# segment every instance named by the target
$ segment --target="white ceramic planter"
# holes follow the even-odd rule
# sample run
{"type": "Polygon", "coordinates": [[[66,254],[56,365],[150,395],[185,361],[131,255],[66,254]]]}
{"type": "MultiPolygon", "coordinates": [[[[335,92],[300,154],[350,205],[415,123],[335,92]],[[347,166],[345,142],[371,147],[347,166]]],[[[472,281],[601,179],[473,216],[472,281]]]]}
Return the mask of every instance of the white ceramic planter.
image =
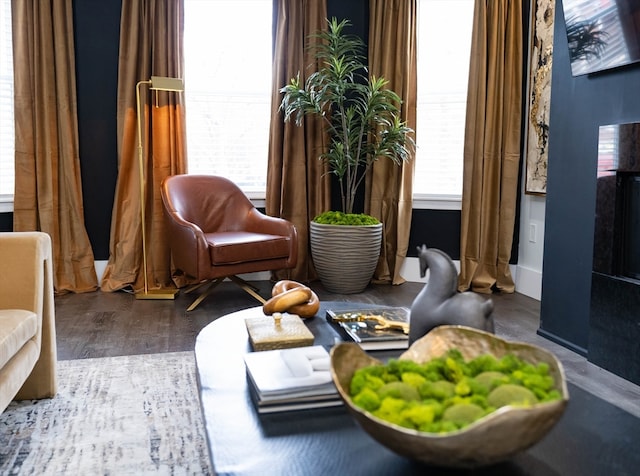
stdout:
{"type": "Polygon", "coordinates": [[[330,292],[342,294],[353,294],[362,292],[368,285],[375,271],[380,254],[382,239],[382,224],[356,226],[319,224],[312,221],[310,225],[310,240],[312,257],[315,268],[324,287],[330,292]]]}

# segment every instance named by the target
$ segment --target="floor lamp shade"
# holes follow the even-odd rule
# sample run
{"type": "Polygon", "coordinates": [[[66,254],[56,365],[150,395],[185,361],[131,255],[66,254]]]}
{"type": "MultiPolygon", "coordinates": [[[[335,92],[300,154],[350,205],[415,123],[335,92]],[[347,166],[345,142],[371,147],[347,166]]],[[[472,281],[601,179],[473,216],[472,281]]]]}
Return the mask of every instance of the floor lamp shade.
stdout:
{"type": "Polygon", "coordinates": [[[155,91],[180,92],[184,91],[184,84],[182,79],[178,78],[151,76],[151,80],[142,80],[137,83],[136,88],[137,124],[140,189],[140,205],[142,240],[143,268],[144,282],[144,289],[136,293],[136,299],[174,299],[177,291],[173,289],[167,290],[150,290],[148,285],[147,264],[146,218],[145,214],[146,204],[145,196],[146,184],[142,135],[142,120],[141,87],[148,84],[148,90],[155,91]]]}

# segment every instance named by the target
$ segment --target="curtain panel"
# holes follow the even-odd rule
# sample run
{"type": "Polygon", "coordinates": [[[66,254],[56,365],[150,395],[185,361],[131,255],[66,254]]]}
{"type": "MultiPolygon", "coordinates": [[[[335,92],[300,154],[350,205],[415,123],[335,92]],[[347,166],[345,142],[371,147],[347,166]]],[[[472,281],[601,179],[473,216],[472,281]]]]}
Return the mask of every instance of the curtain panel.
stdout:
{"type": "MultiPolygon", "coordinates": [[[[412,129],[416,130],[417,74],[417,50],[416,46],[417,12],[417,0],[370,0],[369,57],[369,73],[389,80],[388,88],[396,92],[402,99],[401,117],[412,129]]],[[[399,166],[387,159],[375,162],[367,179],[365,203],[365,212],[374,216],[384,222],[383,246],[373,282],[381,283],[402,284],[404,280],[399,272],[407,254],[412,214],[412,186],[414,171],[414,159],[399,166]]]]}
{"type": "Polygon", "coordinates": [[[14,231],[42,231],[50,235],[52,241],[54,286],[56,293],[95,291],[97,284],[93,251],[85,228],[79,154],[72,3],[35,0],[13,0],[11,4],[14,69],[15,133],[15,156],[14,231]]]}
{"type": "MultiPolygon", "coordinates": [[[[141,181],[137,132],[136,84],[140,81],[147,81],[153,76],[183,78],[183,48],[184,8],[183,0],[123,0],[122,7],[118,75],[117,108],[118,174],[112,216],[109,259],[101,284],[102,291],[112,291],[128,288],[138,291],[144,288],[143,258],[141,216],[141,181]]],[[[186,144],[184,99],[181,93],[161,91],[150,93],[147,85],[141,85],[143,171],[147,257],[147,272],[148,286],[151,290],[173,286],[171,260],[160,190],[160,186],[165,176],[186,173],[186,144]]]]}
{"type": "Polygon", "coordinates": [[[464,151],[464,169],[461,223],[461,270],[458,284],[461,291],[470,289],[476,292],[489,293],[495,288],[503,292],[514,292],[515,287],[509,266],[515,221],[521,144],[521,129],[523,86],[523,21],[522,2],[518,0],[476,0],[472,38],[464,151]]]}
{"type": "Polygon", "coordinates": [[[266,211],[268,215],[285,218],[295,224],[298,235],[298,265],[292,270],[274,272],[274,278],[281,279],[286,277],[302,282],[309,282],[317,277],[310,257],[309,222],[318,214],[330,209],[330,184],[326,165],[318,158],[325,147],[326,140],[323,133],[320,119],[309,116],[305,117],[303,126],[299,127],[292,122],[284,123],[279,108],[281,97],[280,89],[299,73],[303,82],[314,70],[315,59],[308,48],[309,42],[315,41],[310,35],[326,27],[326,0],[274,0],[274,33],[272,115],[269,144],[266,202],[266,211]]]}

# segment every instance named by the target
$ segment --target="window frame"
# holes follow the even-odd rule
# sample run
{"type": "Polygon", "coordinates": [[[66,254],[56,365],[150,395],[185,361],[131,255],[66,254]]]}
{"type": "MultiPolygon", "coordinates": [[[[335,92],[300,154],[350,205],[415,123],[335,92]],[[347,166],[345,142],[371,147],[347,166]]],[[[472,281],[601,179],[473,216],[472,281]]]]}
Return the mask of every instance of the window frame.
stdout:
{"type": "MultiPolygon", "coordinates": [[[[458,193],[445,194],[439,193],[426,193],[423,191],[416,192],[415,182],[414,181],[413,194],[413,209],[420,209],[451,210],[460,210],[462,202],[462,190],[458,193]]],[[[422,42],[420,41],[421,13],[421,9],[426,8],[423,4],[430,0],[418,0],[418,24],[417,28],[418,42],[417,42],[419,49],[422,42]]],[[[424,101],[424,97],[419,95],[420,93],[421,77],[420,79],[421,64],[418,64],[418,76],[417,80],[418,94],[416,103],[418,108],[424,101]]],[[[421,129],[419,122],[416,126],[416,136],[418,151],[421,146],[421,134],[425,134],[429,129],[425,127],[421,129]]],[[[441,3],[454,11],[458,14],[459,5],[449,0],[441,3]]],[[[463,172],[463,157],[460,157],[461,174],[463,172]]],[[[472,31],[469,29],[469,48],[470,44],[472,31]]],[[[468,83],[468,73],[462,80],[468,83]]],[[[420,61],[420,49],[418,52],[418,61],[420,61]]],[[[462,137],[462,144],[458,144],[464,146],[464,137],[462,137]]],[[[420,116],[420,110],[417,110],[417,116],[420,116]]],[[[472,29],[472,21],[468,24],[472,29]]],[[[467,2],[473,6],[473,1],[467,2]]],[[[464,61],[464,55],[460,58],[464,61]]],[[[448,95],[451,91],[445,91],[448,95]]],[[[466,109],[466,97],[465,99],[465,111],[466,109]]],[[[416,154],[416,160],[420,159],[416,154]]],[[[470,60],[468,55],[466,61],[470,60]]],[[[417,167],[416,163],[413,167],[417,167]]],[[[459,180],[462,181],[462,176],[459,180]]]]}

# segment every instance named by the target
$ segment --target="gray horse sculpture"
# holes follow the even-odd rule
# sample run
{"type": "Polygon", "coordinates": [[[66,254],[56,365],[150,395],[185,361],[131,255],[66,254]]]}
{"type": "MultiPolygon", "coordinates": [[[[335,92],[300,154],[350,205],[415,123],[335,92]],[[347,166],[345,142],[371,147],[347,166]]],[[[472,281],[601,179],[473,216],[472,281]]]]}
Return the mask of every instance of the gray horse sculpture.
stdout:
{"type": "Polygon", "coordinates": [[[430,274],[428,282],[416,297],[411,305],[409,340],[410,344],[426,334],[432,329],[440,325],[463,325],[494,333],[493,302],[473,292],[458,292],[458,275],[454,263],[448,255],[439,249],[429,248],[423,245],[417,248],[420,265],[420,273],[423,278],[428,267],[430,274]]]}

